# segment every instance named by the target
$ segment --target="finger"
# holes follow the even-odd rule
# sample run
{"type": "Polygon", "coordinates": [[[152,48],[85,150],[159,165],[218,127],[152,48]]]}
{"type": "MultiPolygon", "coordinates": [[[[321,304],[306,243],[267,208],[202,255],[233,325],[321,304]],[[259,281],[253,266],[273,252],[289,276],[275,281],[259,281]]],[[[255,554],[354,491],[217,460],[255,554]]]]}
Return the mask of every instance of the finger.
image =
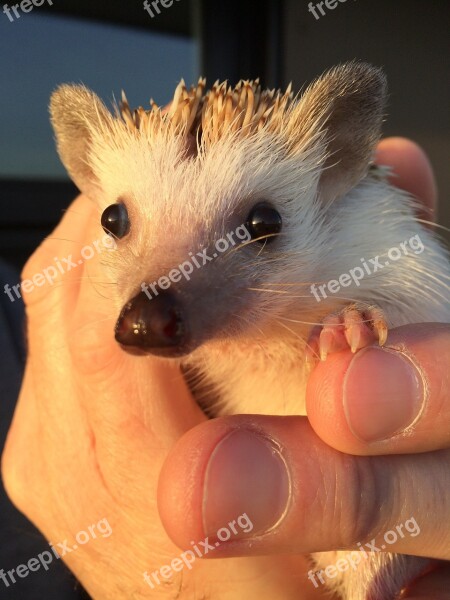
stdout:
{"type": "Polygon", "coordinates": [[[410,554],[440,558],[450,558],[450,532],[441,526],[449,519],[450,499],[442,492],[450,487],[449,455],[442,452],[418,454],[412,462],[409,456],[356,457],[332,450],[317,437],[304,417],[278,417],[240,415],[210,421],[191,430],[175,446],[161,472],[158,493],[160,515],[170,537],[181,548],[190,548],[192,540],[203,540],[206,536],[214,547],[214,556],[249,555],[299,552],[304,553],[341,548],[353,548],[372,539],[381,544],[381,535],[397,526],[403,526],[405,535],[389,541],[389,550],[410,554]],[[222,540],[221,528],[232,530],[233,525],[236,530],[227,540],[222,540]],[[415,532],[405,524],[414,518],[415,532]],[[238,517],[244,514],[247,518],[241,528],[238,517]]]}
{"type": "MultiPolygon", "coordinates": [[[[67,364],[61,352],[55,352],[55,347],[60,347],[64,342],[67,323],[75,302],[79,285],[79,277],[68,266],[81,248],[84,232],[92,210],[92,203],[85,197],[79,196],[69,207],[57,227],[40,245],[27,262],[22,273],[22,296],[26,306],[28,358],[20,393],[2,458],[2,468],[9,494],[17,504],[29,497],[28,482],[40,472],[43,480],[48,476],[42,472],[42,464],[39,460],[39,451],[46,436],[51,435],[58,438],[58,431],[41,426],[52,422],[51,415],[55,413],[58,424],[63,413],[69,418],[74,435],[83,436],[83,428],[78,414],[74,411],[61,385],[54,385],[60,371],[64,372],[67,364]],[[48,398],[49,403],[44,406],[43,398],[48,398]]],[[[73,471],[73,466],[66,461],[61,472],[73,471]]],[[[67,373],[63,383],[68,383],[71,373],[67,373]]]]}
{"type": "Polygon", "coordinates": [[[390,179],[392,184],[412,194],[424,204],[424,210],[420,217],[427,220],[435,220],[437,208],[437,186],[431,165],[424,151],[416,144],[410,140],[399,137],[385,138],[379,143],[376,154],[375,162],[380,165],[390,166],[394,172],[390,179]]]}
{"type": "Polygon", "coordinates": [[[357,353],[343,352],[328,357],[326,362],[318,364],[309,378],[306,397],[307,414],[312,426],[318,435],[329,445],[343,452],[354,454],[418,453],[450,447],[450,395],[447,383],[450,358],[450,326],[446,324],[433,324],[427,323],[400,327],[390,332],[386,347],[372,346],[357,353]]]}
{"type": "MultiPolygon", "coordinates": [[[[27,262],[22,273],[22,288],[27,316],[28,369],[32,371],[34,384],[38,390],[52,390],[54,387],[56,362],[47,358],[57,355],[58,368],[63,371],[70,362],[67,356],[67,333],[68,325],[76,303],[84,266],[79,264],[85,231],[93,210],[91,202],[85,196],[79,196],[69,207],[57,227],[41,244],[27,262]]],[[[48,398],[54,409],[59,412],[64,401],[64,394],[39,394],[40,398],[48,398]]],[[[24,383],[21,394],[27,388],[24,383]]]]}
{"type": "Polygon", "coordinates": [[[29,318],[33,318],[35,314],[38,322],[44,315],[47,328],[49,321],[61,324],[67,323],[67,317],[71,312],[75,303],[82,271],[79,263],[85,229],[90,220],[93,209],[92,202],[84,196],[79,196],[69,207],[65,212],[61,221],[52,233],[46,237],[27,262],[22,273],[22,286],[21,290],[29,318]]]}
{"type": "Polygon", "coordinates": [[[28,319],[28,355],[35,371],[36,386],[40,383],[48,387],[48,381],[54,379],[55,363],[45,358],[58,353],[60,367],[70,362],[67,352],[67,342],[75,309],[77,305],[82,282],[86,276],[86,265],[93,250],[86,242],[86,233],[96,211],[91,200],[81,194],[67,209],[61,221],[52,233],[46,238],[28,261],[22,273],[23,285],[27,280],[36,283],[33,289],[24,295],[28,319]]]}

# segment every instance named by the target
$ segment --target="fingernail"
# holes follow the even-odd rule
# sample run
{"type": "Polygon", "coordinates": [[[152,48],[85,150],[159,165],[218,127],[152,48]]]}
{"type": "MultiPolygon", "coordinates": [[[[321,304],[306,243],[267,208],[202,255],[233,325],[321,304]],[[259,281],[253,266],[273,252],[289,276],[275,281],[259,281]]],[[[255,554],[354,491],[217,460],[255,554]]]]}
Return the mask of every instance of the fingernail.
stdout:
{"type": "Polygon", "coordinates": [[[215,538],[219,530],[224,527],[230,529],[229,523],[235,521],[234,530],[230,540],[234,540],[249,537],[266,532],[275,527],[282,519],[286,512],[290,496],[290,479],[286,464],[280,453],[279,448],[270,440],[250,430],[237,430],[222,439],[214,450],[207,465],[204,488],[203,509],[203,522],[206,535],[215,538]],[[253,527],[239,528],[238,517],[245,514],[253,527]]]}
{"type": "Polygon", "coordinates": [[[386,348],[371,347],[362,350],[355,355],[346,373],[343,386],[344,410],[349,427],[356,437],[365,442],[370,442],[386,440],[402,432],[413,424],[420,415],[424,404],[424,390],[423,379],[419,371],[409,358],[397,351],[386,348]]]}

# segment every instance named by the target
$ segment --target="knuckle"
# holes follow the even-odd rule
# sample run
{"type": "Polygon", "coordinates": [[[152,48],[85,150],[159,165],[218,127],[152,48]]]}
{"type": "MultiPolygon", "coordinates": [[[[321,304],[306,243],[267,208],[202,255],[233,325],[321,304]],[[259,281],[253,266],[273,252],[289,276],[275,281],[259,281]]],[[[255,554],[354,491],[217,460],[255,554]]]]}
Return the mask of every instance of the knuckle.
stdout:
{"type": "Polygon", "coordinates": [[[98,375],[100,378],[106,376],[108,372],[114,371],[115,367],[114,356],[115,358],[114,346],[105,339],[104,332],[99,328],[97,324],[89,323],[89,318],[86,324],[76,327],[72,327],[68,336],[68,346],[72,363],[76,371],[81,374],[87,376],[98,375]]]}
{"type": "Polygon", "coordinates": [[[35,250],[31,256],[29,257],[24,266],[21,273],[21,279],[32,279],[36,273],[42,271],[45,267],[48,261],[50,254],[45,238],[41,243],[35,250]]]}
{"type": "Polygon", "coordinates": [[[392,496],[389,489],[389,478],[382,474],[379,467],[379,457],[347,457],[349,461],[346,480],[344,484],[350,492],[346,494],[346,506],[342,507],[341,522],[341,529],[342,541],[345,547],[353,547],[357,543],[372,539],[377,535],[388,517],[392,496]]]}
{"type": "Polygon", "coordinates": [[[29,258],[22,270],[21,275],[20,294],[26,307],[31,307],[44,301],[56,302],[55,294],[51,295],[56,286],[53,285],[57,278],[57,270],[48,266],[53,264],[54,249],[53,244],[49,244],[46,238],[29,258]],[[53,269],[52,273],[53,277],[47,272],[51,269],[53,269]]]}
{"type": "Polygon", "coordinates": [[[15,507],[24,514],[29,515],[32,502],[30,502],[30,483],[27,477],[23,454],[13,441],[10,434],[7,440],[1,459],[1,475],[4,487],[7,495],[15,507]]]}

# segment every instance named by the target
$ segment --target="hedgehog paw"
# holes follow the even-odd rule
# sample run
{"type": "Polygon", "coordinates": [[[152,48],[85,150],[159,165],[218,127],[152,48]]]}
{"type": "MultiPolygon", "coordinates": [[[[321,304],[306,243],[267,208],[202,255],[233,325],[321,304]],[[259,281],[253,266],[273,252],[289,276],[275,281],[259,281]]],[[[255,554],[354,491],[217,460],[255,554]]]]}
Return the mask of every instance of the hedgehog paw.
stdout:
{"type": "Polygon", "coordinates": [[[382,310],[374,306],[351,304],[338,312],[328,315],[320,326],[316,326],[312,331],[308,343],[308,352],[309,358],[318,357],[324,362],[329,354],[350,348],[353,353],[360,349],[370,345],[377,341],[381,347],[387,340],[388,328],[386,319],[382,310]]]}

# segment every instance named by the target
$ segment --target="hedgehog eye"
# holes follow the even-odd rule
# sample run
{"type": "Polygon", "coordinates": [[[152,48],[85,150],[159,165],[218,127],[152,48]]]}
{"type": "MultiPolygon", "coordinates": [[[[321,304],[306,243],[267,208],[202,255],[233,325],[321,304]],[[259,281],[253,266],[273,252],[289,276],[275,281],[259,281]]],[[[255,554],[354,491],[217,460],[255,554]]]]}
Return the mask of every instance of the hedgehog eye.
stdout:
{"type": "Polygon", "coordinates": [[[123,203],[118,203],[111,205],[105,209],[101,217],[101,224],[105,232],[112,235],[117,238],[120,239],[127,235],[130,229],[130,223],[127,210],[123,203]]]}
{"type": "Polygon", "coordinates": [[[262,202],[255,205],[250,212],[247,221],[247,227],[251,235],[252,239],[257,239],[258,242],[263,243],[269,243],[275,239],[275,235],[281,231],[282,225],[282,220],[280,215],[276,209],[272,207],[269,203],[262,202]]]}

